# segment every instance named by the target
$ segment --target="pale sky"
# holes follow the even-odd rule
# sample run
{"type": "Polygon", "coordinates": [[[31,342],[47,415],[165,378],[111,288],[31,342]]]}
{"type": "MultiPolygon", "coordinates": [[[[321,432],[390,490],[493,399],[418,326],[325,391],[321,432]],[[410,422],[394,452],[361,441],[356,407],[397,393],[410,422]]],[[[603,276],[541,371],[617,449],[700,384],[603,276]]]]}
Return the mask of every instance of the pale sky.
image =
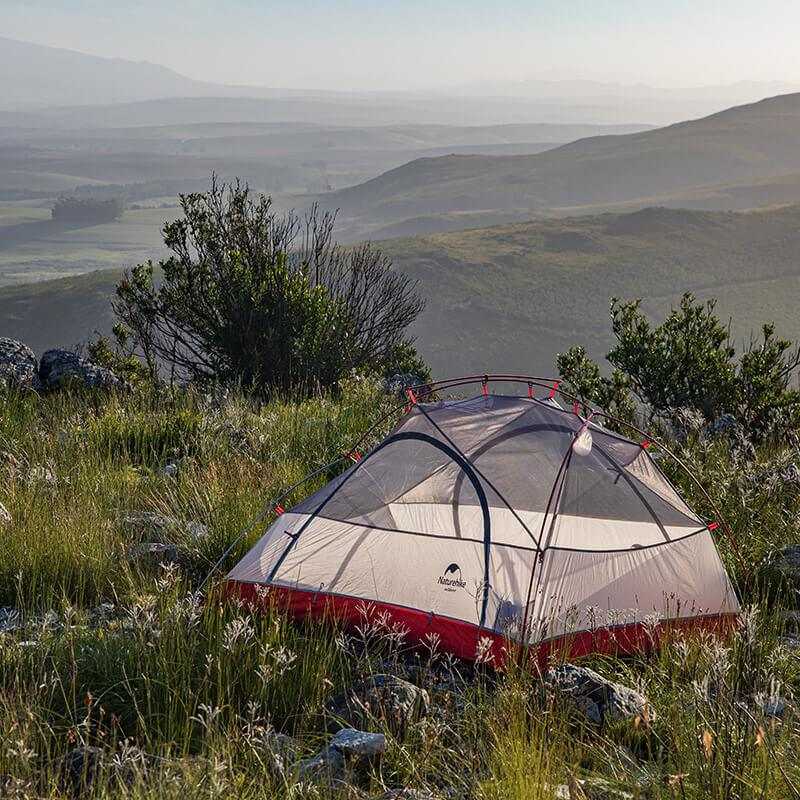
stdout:
{"type": "Polygon", "coordinates": [[[345,89],[408,89],[455,86],[479,81],[576,78],[667,86],[692,86],[731,83],[742,80],[800,82],[800,0],[501,0],[401,0],[175,0],[0,0],[0,35],[97,54],[160,63],[196,79],[277,87],[345,89]]]}

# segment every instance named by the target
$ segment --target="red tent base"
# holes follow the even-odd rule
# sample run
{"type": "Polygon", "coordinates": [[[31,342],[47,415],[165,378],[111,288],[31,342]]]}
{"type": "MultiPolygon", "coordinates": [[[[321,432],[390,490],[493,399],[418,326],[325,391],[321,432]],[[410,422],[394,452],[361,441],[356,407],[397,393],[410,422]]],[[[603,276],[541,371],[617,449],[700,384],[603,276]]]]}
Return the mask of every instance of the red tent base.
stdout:
{"type": "MultiPolygon", "coordinates": [[[[345,596],[228,580],[225,585],[225,595],[255,609],[279,608],[297,620],[318,620],[331,619],[349,629],[367,624],[396,625],[407,632],[406,640],[413,643],[437,641],[439,649],[467,661],[478,661],[500,668],[511,658],[519,656],[520,645],[497,633],[466,622],[402,606],[345,596]]],[[[543,668],[552,660],[572,659],[591,654],[632,655],[656,650],[671,635],[686,635],[705,632],[722,637],[730,636],[737,624],[739,616],[733,612],[661,621],[655,626],[639,623],[600,628],[551,639],[531,648],[531,654],[543,668]]]]}

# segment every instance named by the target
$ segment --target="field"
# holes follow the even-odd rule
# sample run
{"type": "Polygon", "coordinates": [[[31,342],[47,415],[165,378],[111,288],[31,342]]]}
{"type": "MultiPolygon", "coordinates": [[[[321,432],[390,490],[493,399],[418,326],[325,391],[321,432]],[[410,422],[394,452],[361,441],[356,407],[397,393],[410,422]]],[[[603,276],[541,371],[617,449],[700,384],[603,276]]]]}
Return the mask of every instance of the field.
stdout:
{"type": "Polygon", "coordinates": [[[389,401],[370,380],[347,384],[340,399],[275,400],[261,406],[243,399],[143,393],[118,400],[56,394],[45,398],[0,394],[1,500],[13,519],[3,524],[4,554],[0,574],[0,777],[4,797],[263,798],[442,798],[486,800],[553,798],[690,798],[694,800],[798,797],[800,730],[794,696],[800,686],[800,663],[785,608],[792,599],[764,580],[762,562],[776,547],[796,539],[797,492],[774,477],[798,463],[794,449],[769,450],[743,462],[724,440],[692,439],[681,446],[731,520],[744,560],[721,538],[721,553],[740,589],[747,610],[732,641],[671,639],[652,656],[624,660],[608,656],[588,662],[602,675],[642,691],[649,703],[643,716],[591,723],[533,671],[515,668],[499,675],[488,665],[471,668],[445,657],[434,644],[416,653],[366,609],[361,632],[346,634],[329,625],[295,625],[276,612],[257,617],[222,601],[216,590],[222,571],[201,582],[231,544],[224,566],[232,564],[259,535],[259,527],[238,538],[278,489],[345,451],[389,401]],[[355,681],[379,673],[401,676],[429,693],[430,705],[413,725],[373,708],[359,712],[358,727],[387,736],[384,759],[348,774],[346,781],[331,785],[325,773],[300,777],[298,761],[319,751],[335,729],[330,702],[355,681]],[[162,567],[134,557],[142,537],[125,520],[140,511],[203,523],[208,531],[173,535],[180,558],[162,567]]]}
{"type": "Polygon", "coordinates": [[[0,287],[83,274],[96,270],[122,266],[131,266],[149,258],[158,259],[164,252],[160,231],[164,221],[175,214],[175,210],[159,208],[127,209],[119,222],[99,225],[82,225],[56,222],[50,219],[50,210],[46,207],[17,204],[4,204],[0,209],[0,287]]]}

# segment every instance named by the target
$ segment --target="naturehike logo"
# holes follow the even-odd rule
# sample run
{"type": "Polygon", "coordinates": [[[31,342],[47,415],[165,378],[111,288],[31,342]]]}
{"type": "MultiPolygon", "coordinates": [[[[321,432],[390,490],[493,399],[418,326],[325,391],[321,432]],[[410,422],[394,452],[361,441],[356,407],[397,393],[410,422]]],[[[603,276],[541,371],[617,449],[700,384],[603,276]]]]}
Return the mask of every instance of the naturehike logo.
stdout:
{"type": "Polygon", "coordinates": [[[444,587],[445,591],[452,592],[457,590],[466,588],[466,582],[462,579],[460,567],[457,563],[451,563],[445,570],[443,574],[438,579],[438,584],[444,587]]]}

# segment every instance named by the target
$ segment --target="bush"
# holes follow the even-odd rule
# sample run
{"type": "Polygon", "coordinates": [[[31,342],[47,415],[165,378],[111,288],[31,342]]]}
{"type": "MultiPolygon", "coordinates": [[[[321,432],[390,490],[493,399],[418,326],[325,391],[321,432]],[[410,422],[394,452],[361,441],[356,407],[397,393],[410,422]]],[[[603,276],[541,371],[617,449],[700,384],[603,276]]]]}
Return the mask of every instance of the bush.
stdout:
{"type": "Polygon", "coordinates": [[[660,325],[653,325],[640,310],[641,301],[623,302],[613,299],[611,306],[612,331],[617,342],[606,357],[614,369],[610,377],[604,377],[598,365],[588,358],[583,347],[574,347],[557,357],[558,371],[575,393],[586,400],[598,403],[626,419],[631,419],[637,409],[643,414],[648,424],[655,422],[670,423],[690,411],[698,412],[707,423],[712,423],[726,415],[732,415],[754,441],[778,439],[800,424],[800,392],[788,386],[800,362],[800,353],[789,341],[777,338],[772,324],[763,325],[760,339],[752,338],[739,359],[731,342],[729,327],[722,324],[715,313],[715,301],[700,303],[688,292],[660,325]]]}
{"type": "Polygon", "coordinates": [[[382,371],[412,343],[406,332],[423,307],[414,283],[393,270],[389,259],[368,243],[344,250],[332,241],[334,216],[312,210],[304,221],[292,213],[279,217],[272,210],[270,198],[261,195],[252,200],[246,185],[218,185],[214,179],[209,192],[179,196],[184,217],[164,226],[164,242],[173,255],[160,263],[164,280],[156,287],[152,263],[139,265],[119,283],[114,309],[149,364],[164,363],[172,373],[196,382],[233,384],[262,393],[273,390],[310,392],[331,387],[352,372],[382,371]]]}

